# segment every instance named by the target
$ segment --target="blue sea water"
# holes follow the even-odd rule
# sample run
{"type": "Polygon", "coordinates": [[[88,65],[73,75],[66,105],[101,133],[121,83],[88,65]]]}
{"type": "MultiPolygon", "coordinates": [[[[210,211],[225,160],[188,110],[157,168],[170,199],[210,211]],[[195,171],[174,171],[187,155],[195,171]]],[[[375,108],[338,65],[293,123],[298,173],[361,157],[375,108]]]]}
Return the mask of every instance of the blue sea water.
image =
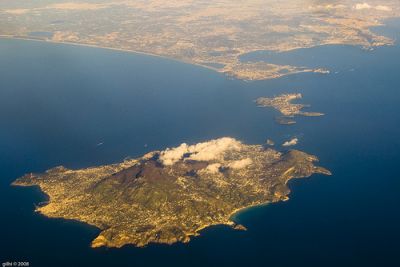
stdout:
{"type": "MultiPolygon", "coordinates": [[[[160,58],[94,48],[60,45],[31,41],[0,39],[0,261],[29,261],[32,266],[372,266],[399,266],[400,241],[400,180],[398,166],[400,159],[400,45],[383,47],[368,52],[347,45],[298,51],[308,65],[322,59],[327,68],[334,70],[329,75],[313,74],[300,74],[269,81],[245,82],[231,79],[210,70],[160,58]],[[120,249],[90,249],[89,243],[99,233],[97,229],[81,223],[59,219],[49,219],[33,212],[34,204],[44,200],[45,196],[36,188],[10,187],[11,181],[27,172],[40,172],[58,165],[75,168],[118,162],[128,156],[135,157],[152,150],[175,146],[183,142],[193,143],[229,135],[248,143],[261,144],[269,137],[279,144],[292,137],[299,137],[299,143],[296,148],[318,156],[321,165],[333,171],[332,177],[315,175],[308,179],[293,180],[290,184],[292,191],[289,201],[251,209],[237,215],[235,219],[247,227],[249,231],[236,231],[222,225],[206,229],[188,244],[151,245],[146,248],[124,247],[120,249]],[[275,111],[256,107],[253,100],[261,96],[271,96],[288,92],[303,93],[301,102],[311,104],[310,110],[326,113],[321,117],[299,117],[293,126],[278,125],[274,121],[275,111]]],[[[399,20],[380,30],[396,38],[400,32],[399,20]]]]}

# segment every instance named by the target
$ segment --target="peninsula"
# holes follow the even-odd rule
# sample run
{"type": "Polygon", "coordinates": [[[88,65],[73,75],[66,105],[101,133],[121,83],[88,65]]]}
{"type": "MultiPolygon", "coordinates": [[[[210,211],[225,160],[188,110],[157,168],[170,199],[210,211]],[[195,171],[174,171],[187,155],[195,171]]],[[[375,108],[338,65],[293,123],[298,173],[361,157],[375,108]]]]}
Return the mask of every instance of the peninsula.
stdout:
{"type": "Polygon", "coordinates": [[[329,171],[321,167],[315,166],[316,157],[294,149],[284,153],[258,145],[247,145],[233,138],[225,137],[192,145],[182,144],[177,147],[164,150],[151,152],[139,158],[126,160],[121,163],[75,170],[59,167],[51,169],[41,174],[27,174],[12,183],[16,186],[38,186],[49,197],[48,202],[36,209],[39,213],[52,218],[61,218],[81,221],[99,228],[101,232],[91,243],[91,247],[120,247],[130,244],[140,247],[153,243],[172,244],[178,242],[188,242],[193,236],[197,236],[201,230],[209,226],[223,224],[239,229],[246,229],[232,221],[232,215],[248,207],[285,200],[290,192],[287,183],[290,179],[307,177],[315,173],[330,175],[329,171]]]}

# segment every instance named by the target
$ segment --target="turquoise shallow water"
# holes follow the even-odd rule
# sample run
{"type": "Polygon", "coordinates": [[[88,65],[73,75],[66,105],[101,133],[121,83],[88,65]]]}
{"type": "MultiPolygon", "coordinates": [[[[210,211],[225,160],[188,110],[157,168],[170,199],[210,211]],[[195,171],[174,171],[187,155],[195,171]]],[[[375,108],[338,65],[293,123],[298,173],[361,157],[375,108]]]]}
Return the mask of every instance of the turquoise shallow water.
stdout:
{"type": "MultiPolygon", "coordinates": [[[[32,266],[299,266],[394,266],[398,265],[400,212],[399,182],[398,176],[400,120],[400,50],[399,46],[384,47],[368,52],[345,46],[333,47],[329,55],[320,52],[320,48],[307,50],[306,54],[328,57],[325,67],[336,70],[329,75],[311,74],[293,75],[272,81],[244,82],[230,79],[209,70],[164,59],[99,49],[16,40],[0,39],[0,194],[1,226],[0,261],[30,261],[32,266]],[[223,136],[231,136],[248,143],[263,143],[269,137],[279,144],[294,136],[300,138],[297,148],[320,157],[320,164],[334,172],[330,177],[316,175],[306,180],[295,180],[290,183],[292,190],[289,201],[251,209],[235,218],[249,229],[244,233],[223,226],[209,228],[188,244],[178,244],[170,246],[154,245],[141,249],[128,246],[121,249],[90,249],[89,244],[98,232],[95,228],[76,222],[45,218],[33,212],[34,205],[45,198],[36,188],[15,188],[8,185],[17,177],[27,172],[39,172],[58,165],[77,168],[120,161],[127,156],[137,157],[148,151],[177,145],[183,142],[198,142],[223,136]],[[324,117],[306,118],[299,117],[296,125],[286,126],[274,124],[275,111],[255,107],[253,100],[261,96],[272,96],[284,92],[299,92],[303,94],[302,102],[312,104],[311,110],[326,113],[324,117]]],[[[398,24],[394,22],[388,34],[398,33],[398,24]]]]}

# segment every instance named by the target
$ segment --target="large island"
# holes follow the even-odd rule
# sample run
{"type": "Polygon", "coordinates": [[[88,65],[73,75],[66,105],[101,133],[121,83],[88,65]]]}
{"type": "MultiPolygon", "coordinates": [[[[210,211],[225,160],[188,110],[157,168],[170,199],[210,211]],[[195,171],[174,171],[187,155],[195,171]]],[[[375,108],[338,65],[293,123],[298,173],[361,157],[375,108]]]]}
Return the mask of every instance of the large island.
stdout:
{"type": "Polygon", "coordinates": [[[12,185],[21,186],[37,186],[50,197],[47,203],[37,208],[38,212],[48,217],[70,219],[80,221],[98,227],[101,231],[97,238],[92,241],[91,247],[119,247],[130,244],[140,247],[152,243],[160,243],[171,244],[177,242],[188,242],[192,236],[198,235],[199,231],[209,226],[221,224],[243,229],[232,220],[232,215],[248,207],[285,200],[290,192],[286,184],[290,179],[307,177],[315,173],[330,175],[329,170],[315,166],[316,157],[294,149],[283,153],[258,145],[246,145],[233,138],[225,137],[192,145],[182,144],[177,147],[164,150],[151,152],[139,158],[126,160],[121,163],[76,170],[58,167],[49,170],[41,174],[28,174],[16,180],[12,185]]]}

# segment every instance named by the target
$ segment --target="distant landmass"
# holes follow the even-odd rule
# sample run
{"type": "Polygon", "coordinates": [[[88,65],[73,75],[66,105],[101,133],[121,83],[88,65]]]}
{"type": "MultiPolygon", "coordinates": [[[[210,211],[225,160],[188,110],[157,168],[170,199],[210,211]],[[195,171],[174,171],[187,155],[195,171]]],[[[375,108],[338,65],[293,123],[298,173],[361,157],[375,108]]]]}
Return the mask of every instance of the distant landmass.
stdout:
{"type": "Polygon", "coordinates": [[[47,203],[35,209],[47,217],[77,220],[95,226],[102,231],[92,242],[91,247],[119,247],[130,244],[140,247],[152,243],[160,243],[171,244],[177,242],[187,242],[194,236],[199,235],[199,231],[209,226],[222,224],[231,226],[237,229],[245,229],[244,225],[236,225],[232,218],[235,213],[249,207],[285,200],[290,192],[287,183],[290,179],[307,177],[315,173],[330,175],[328,170],[314,165],[316,157],[297,150],[291,150],[284,153],[258,145],[246,145],[233,138],[226,137],[192,145],[183,144],[174,148],[169,148],[163,151],[153,151],[139,158],[126,160],[121,163],[75,170],[59,167],[51,169],[41,174],[27,174],[12,183],[16,186],[38,186],[49,198],[47,203]]]}
{"type": "Polygon", "coordinates": [[[330,73],[322,68],[311,68],[259,61],[241,61],[241,57],[249,53],[262,50],[280,52],[321,45],[336,44],[358,45],[368,50],[377,46],[393,44],[393,40],[372,32],[370,27],[382,25],[385,19],[400,16],[399,0],[379,0],[357,1],[353,0],[335,1],[317,0],[313,1],[303,0],[251,0],[244,3],[240,0],[207,0],[203,1],[183,0],[162,1],[158,0],[93,0],[75,2],[62,0],[48,1],[0,1],[0,36],[89,45],[150,54],[169,58],[202,66],[244,80],[258,80],[275,78],[294,73],[307,72],[330,73]]]}

